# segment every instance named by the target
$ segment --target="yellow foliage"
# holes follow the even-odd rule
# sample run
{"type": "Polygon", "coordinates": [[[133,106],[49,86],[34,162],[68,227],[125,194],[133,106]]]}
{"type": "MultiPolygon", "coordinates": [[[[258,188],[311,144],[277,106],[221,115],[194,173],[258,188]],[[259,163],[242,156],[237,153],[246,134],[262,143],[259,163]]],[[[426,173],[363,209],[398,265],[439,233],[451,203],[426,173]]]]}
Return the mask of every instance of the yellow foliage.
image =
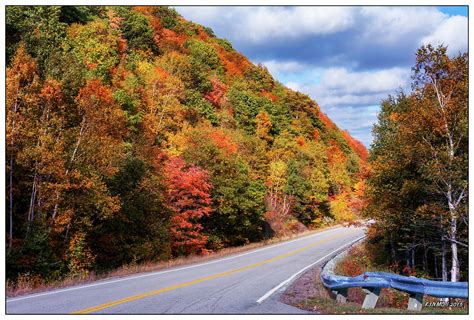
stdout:
{"type": "Polygon", "coordinates": [[[270,163],[270,168],[269,177],[267,182],[276,192],[282,191],[286,183],[287,166],[286,163],[280,160],[275,161],[270,163]]]}
{"type": "Polygon", "coordinates": [[[330,210],[334,217],[337,222],[343,222],[350,221],[354,220],[355,216],[352,211],[350,207],[349,207],[345,198],[344,194],[342,194],[336,197],[335,198],[335,199],[330,202],[330,210]]]}

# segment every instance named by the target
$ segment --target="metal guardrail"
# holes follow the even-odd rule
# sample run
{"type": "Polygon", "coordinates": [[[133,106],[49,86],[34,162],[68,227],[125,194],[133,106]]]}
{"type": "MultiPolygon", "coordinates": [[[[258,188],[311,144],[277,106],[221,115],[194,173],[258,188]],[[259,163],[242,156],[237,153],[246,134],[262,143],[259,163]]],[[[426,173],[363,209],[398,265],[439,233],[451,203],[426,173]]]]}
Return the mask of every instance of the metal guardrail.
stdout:
{"type": "Polygon", "coordinates": [[[336,300],[341,303],[345,303],[347,296],[347,288],[362,287],[367,294],[362,307],[365,308],[375,308],[381,288],[390,288],[409,293],[410,295],[408,306],[408,310],[414,310],[421,311],[423,303],[423,296],[427,295],[442,298],[468,298],[468,282],[447,282],[430,280],[413,277],[409,277],[385,272],[367,272],[355,277],[348,277],[335,275],[330,272],[321,272],[321,282],[336,295],[336,300]]]}

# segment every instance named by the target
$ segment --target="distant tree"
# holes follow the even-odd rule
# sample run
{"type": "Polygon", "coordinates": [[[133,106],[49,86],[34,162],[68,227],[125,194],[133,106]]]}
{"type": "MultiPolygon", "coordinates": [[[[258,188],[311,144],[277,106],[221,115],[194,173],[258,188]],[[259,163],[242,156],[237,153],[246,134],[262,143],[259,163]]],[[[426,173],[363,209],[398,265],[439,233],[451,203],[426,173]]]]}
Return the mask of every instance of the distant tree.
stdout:
{"type": "Polygon", "coordinates": [[[179,15],[175,9],[159,6],[153,8],[153,13],[158,17],[162,27],[173,30],[179,25],[179,23],[178,19],[179,15]]]}
{"type": "Polygon", "coordinates": [[[122,18],[123,20],[120,24],[120,30],[122,31],[123,35],[127,42],[128,49],[129,51],[138,50],[144,50],[142,51],[150,50],[153,52],[158,52],[158,48],[155,43],[153,35],[153,30],[147,18],[136,11],[129,7],[114,7],[113,9],[116,15],[122,18]]]}
{"type": "Polygon", "coordinates": [[[272,123],[270,119],[268,114],[264,111],[261,111],[257,114],[256,119],[256,135],[261,139],[267,142],[271,142],[272,141],[272,137],[270,135],[270,131],[272,127],[272,123]]]}
{"type": "Polygon", "coordinates": [[[119,35],[108,28],[108,24],[103,20],[95,20],[85,25],[72,25],[68,30],[67,50],[70,51],[74,58],[78,60],[87,71],[87,79],[98,78],[110,82],[112,69],[119,63],[119,52],[118,44],[120,39],[119,35]]]}
{"type": "Polygon", "coordinates": [[[60,6],[8,6],[6,10],[7,42],[7,60],[9,62],[19,41],[23,41],[25,49],[33,58],[37,59],[38,68],[41,75],[45,72],[48,64],[48,59],[52,56],[56,55],[61,48],[61,44],[65,37],[67,24],[61,21],[63,14],[60,6]]]}
{"type": "Polygon", "coordinates": [[[191,57],[197,61],[197,63],[204,65],[212,69],[217,69],[220,65],[220,61],[215,48],[211,45],[199,40],[190,40],[185,43],[185,47],[189,50],[191,57]]]}

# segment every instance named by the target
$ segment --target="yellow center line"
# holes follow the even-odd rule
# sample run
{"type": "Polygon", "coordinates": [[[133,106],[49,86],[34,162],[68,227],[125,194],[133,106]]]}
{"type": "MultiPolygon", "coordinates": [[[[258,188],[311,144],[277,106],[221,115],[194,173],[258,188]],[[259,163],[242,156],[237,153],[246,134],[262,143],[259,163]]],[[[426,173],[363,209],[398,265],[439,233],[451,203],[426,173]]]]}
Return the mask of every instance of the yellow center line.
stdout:
{"type": "Polygon", "coordinates": [[[73,314],[86,314],[99,311],[108,308],[129,302],[152,296],[177,289],[210,280],[223,277],[266,264],[291,256],[295,254],[321,244],[326,243],[332,240],[355,233],[357,231],[352,231],[352,232],[340,234],[332,237],[327,238],[306,246],[272,258],[246,266],[220,273],[178,284],[132,296],[112,301],[92,307],[86,308],[73,312],[73,314]]]}

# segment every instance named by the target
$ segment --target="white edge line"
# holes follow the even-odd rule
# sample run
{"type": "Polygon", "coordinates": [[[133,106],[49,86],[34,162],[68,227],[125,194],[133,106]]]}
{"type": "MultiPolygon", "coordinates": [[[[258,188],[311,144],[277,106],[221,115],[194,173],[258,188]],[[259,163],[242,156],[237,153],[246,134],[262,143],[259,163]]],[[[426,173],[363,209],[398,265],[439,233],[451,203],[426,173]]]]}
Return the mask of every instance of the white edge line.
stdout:
{"type": "Polygon", "coordinates": [[[71,291],[103,285],[136,279],[146,277],[162,274],[184,270],[198,267],[233,259],[258,252],[290,243],[306,239],[315,236],[328,233],[339,229],[340,227],[315,233],[295,239],[267,246],[240,254],[224,258],[202,263],[179,268],[162,271],[152,272],[140,275],[121,278],[119,279],[107,281],[102,281],[95,283],[87,285],[80,286],[76,286],[64,289],[60,289],[36,294],[29,295],[17,298],[7,299],[6,303],[19,301],[49,295],[71,291]]]}
{"type": "Polygon", "coordinates": [[[285,280],[278,285],[273,288],[261,297],[255,302],[258,304],[260,304],[267,299],[277,291],[289,283],[296,277],[314,265],[320,262],[329,256],[342,249],[349,246],[365,237],[365,235],[354,240],[349,243],[342,246],[338,248],[321,258],[300,270],[294,274],[289,278],[285,280]]]}

